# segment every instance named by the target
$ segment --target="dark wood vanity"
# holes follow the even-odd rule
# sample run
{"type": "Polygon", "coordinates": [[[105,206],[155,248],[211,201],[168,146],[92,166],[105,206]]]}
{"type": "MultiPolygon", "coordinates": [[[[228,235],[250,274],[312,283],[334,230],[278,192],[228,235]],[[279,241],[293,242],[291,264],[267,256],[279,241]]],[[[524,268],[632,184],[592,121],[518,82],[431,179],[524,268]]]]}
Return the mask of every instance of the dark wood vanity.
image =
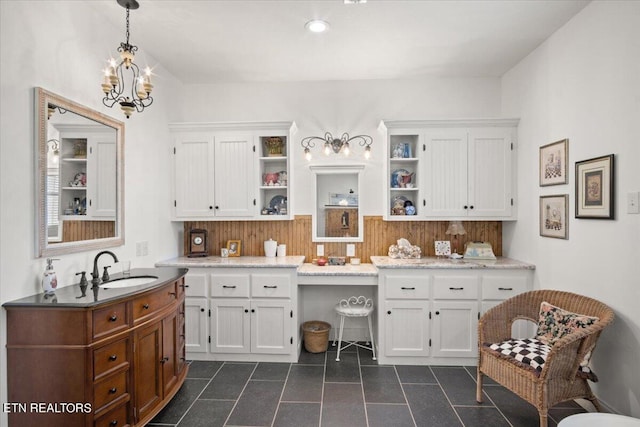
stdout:
{"type": "Polygon", "coordinates": [[[169,402],[183,384],[188,370],[185,358],[185,286],[184,279],[187,269],[182,268],[132,269],[132,275],[153,275],[158,279],[145,285],[114,289],[100,288],[95,294],[90,288],[83,298],[78,286],[63,287],[50,297],[41,294],[5,303],[7,318],[8,401],[14,406],[9,416],[9,426],[78,426],[113,427],[145,425],[169,402]]]}

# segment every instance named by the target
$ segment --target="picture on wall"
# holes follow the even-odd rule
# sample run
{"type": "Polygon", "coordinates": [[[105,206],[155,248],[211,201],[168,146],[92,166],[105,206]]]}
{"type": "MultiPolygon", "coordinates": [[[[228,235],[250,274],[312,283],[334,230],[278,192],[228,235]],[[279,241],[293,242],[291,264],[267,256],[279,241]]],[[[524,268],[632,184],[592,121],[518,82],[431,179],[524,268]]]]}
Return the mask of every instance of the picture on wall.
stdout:
{"type": "Polygon", "coordinates": [[[614,154],[599,157],[575,163],[576,199],[576,205],[575,218],[581,218],[606,219],[614,219],[614,154]]]}
{"type": "Polygon", "coordinates": [[[548,186],[568,183],[568,139],[565,139],[540,147],[539,157],[540,177],[540,186],[548,186]]]}
{"type": "Polygon", "coordinates": [[[540,196],[540,235],[544,237],[548,237],[564,239],[568,239],[568,203],[569,195],[556,195],[540,196]]]}

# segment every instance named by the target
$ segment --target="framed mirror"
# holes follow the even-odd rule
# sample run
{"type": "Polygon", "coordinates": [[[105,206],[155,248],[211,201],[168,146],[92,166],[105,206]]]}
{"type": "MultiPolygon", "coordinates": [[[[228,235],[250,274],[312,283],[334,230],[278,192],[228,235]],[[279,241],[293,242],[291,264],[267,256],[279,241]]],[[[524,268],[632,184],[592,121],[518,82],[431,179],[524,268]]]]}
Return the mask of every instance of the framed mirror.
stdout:
{"type": "Polygon", "coordinates": [[[40,88],[35,88],[36,156],[36,253],[38,257],[51,256],[124,245],[124,208],[123,169],[124,123],[91,109],[40,88]]]}
{"type": "Polygon", "coordinates": [[[313,231],[312,242],[363,242],[363,218],[359,208],[360,202],[359,197],[361,193],[361,174],[365,165],[332,165],[330,166],[310,166],[315,176],[315,208],[312,217],[312,227],[313,231]]]}

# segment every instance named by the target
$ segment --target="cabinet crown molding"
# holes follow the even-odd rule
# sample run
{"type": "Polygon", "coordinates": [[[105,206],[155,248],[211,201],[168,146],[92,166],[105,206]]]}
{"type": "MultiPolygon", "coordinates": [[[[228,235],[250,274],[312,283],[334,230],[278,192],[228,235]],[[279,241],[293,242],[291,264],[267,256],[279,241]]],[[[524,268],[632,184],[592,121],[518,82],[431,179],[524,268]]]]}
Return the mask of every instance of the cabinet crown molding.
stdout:
{"type": "Polygon", "coordinates": [[[240,130],[280,130],[284,128],[290,129],[293,133],[297,128],[295,122],[291,121],[250,121],[246,122],[187,122],[169,123],[169,129],[173,131],[201,131],[240,130]]]}
{"type": "Polygon", "coordinates": [[[489,118],[485,119],[453,119],[399,120],[383,120],[380,125],[388,129],[403,128],[420,128],[463,127],[513,127],[518,125],[520,118],[489,118]]]}

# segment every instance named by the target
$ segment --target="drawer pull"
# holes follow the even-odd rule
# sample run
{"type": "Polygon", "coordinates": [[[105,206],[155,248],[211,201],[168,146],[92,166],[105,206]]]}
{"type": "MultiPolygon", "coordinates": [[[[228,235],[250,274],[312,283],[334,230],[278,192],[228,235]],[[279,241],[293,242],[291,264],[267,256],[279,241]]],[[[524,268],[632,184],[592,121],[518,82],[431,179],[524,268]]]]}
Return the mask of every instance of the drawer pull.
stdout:
{"type": "Polygon", "coordinates": [[[112,387],[114,388],[109,389],[109,393],[111,394],[115,394],[117,392],[117,388],[116,387],[112,387]]]}
{"type": "Polygon", "coordinates": [[[413,287],[401,287],[402,290],[414,290],[417,288],[413,287]]]}
{"type": "Polygon", "coordinates": [[[150,304],[143,304],[143,309],[148,310],[150,306],[148,305],[150,304]]]}
{"type": "Polygon", "coordinates": [[[165,363],[169,361],[169,357],[163,357],[160,361],[160,363],[164,364],[165,363]]]}
{"type": "Polygon", "coordinates": [[[109,321],[113,322],[117,321],[118,318],[116,314],[112,314],[109,318],[109,321]]]}
{"type": "Polygon", "coordinates": [[[514,289],[511,287],[506,288],[504,287],[499,287],[498,289],[501,291],[511,291],[514,289]]]}
{"type": "Polygon", "coordinates": [[[275,285],[264,285],[264,288],[267,289],[275,289],[278,287],[275,285]]]}
{"type": "Polygon", "coordinates": [[[449,287],[450,290],[464,290],[464,287],[449,287]]]}
{"type": "Polygon", "coordinates": [[[177,298],[177,293],[175,292],[169,292],[168,295],[171,295],[175,298],[177,298]]]}
{"type": "Polygon", "coordinates": [[[184,287],[188,287],[188,286],[184,284],[180,284],[179,287],[186,288],[184,287]]]}
{"type": "Polygon", "coordinates": [[[113,427],[117,426],[118,422],[117,420],[112,420],[109,425],[113,427]]]}
{"type": "Polygon", "coordinates": [[[235,289],[236,287],[236,285],[223,285],[222,287],[225,289],[235,289]]]}
{"type": "Polygon", "coordinates": [[[117,359],[117,355],[115,354],[111,354],[113,355],[110,355],[108,359],[110,360],[108,361],[116,361],[117,359]]]}

